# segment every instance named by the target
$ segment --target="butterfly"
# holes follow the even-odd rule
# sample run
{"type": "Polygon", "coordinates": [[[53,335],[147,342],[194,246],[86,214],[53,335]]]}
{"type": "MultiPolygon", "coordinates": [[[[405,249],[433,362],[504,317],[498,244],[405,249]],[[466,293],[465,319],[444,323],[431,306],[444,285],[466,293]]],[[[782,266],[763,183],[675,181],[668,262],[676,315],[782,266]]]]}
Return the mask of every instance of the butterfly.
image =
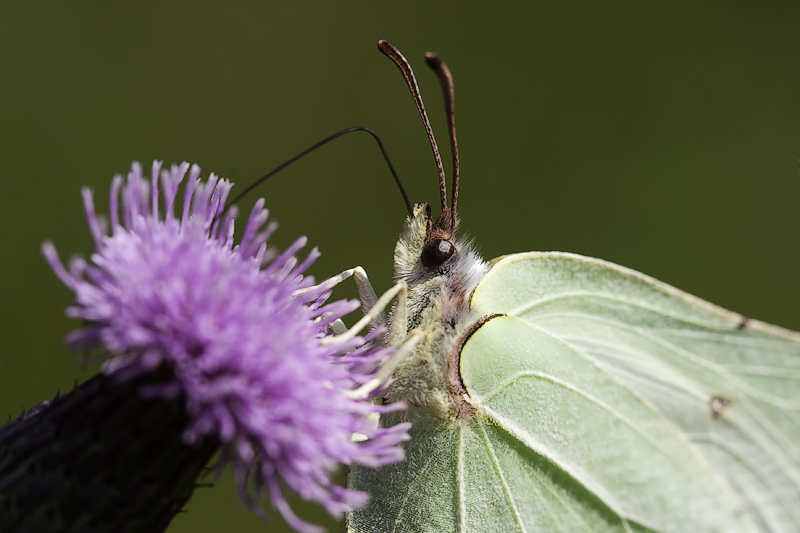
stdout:
{"type": "Polygon", "coordinates": [[[355,273],[365,307],[376,309],[397,298],[389,318],[374,312],[364,319],[387,323],[386,344],[400,347],[404,357],[392,366],[393,380],[384,395],[386,401],[404,401],[407,411],[385,415],[381,423],[413,422],[404,462],[379,468],[353,467],[349,474],[349,486],[370,493],[369,505],[346,516],[345,529],[350,533],[389,532],[678,531],[682,532],[799,531],[800,522],[800,335],[723,309],[642,274],[602,260],[558,252],[519,253],[486,262],[476,252],[470,240],[458,237],[458,156],[453,114],[453,86],[451,72],[435,54],[426,55],[443,88],[453,162],[452,197],[447,206],[444,170],[411,66],[395,46],[380,40],[379,49],[399,67],[413,95],[430,140],[440,175],[441,214],[433,219],[430,204],[416,203],[408,217],[394,251],[395,288],[378,299],[362,270],[355,273]]]}

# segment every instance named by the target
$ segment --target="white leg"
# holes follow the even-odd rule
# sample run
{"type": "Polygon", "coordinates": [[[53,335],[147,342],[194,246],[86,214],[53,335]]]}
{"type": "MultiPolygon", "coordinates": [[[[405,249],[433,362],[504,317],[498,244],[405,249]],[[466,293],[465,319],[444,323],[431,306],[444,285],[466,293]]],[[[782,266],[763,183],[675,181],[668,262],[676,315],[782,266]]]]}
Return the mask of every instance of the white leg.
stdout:
{"type": "Polygon", "coordinates": [[[337,319],[329,325],[331,332],[335,335],[339,335],[344,333],[347,331],[347,327],[341,319],[337,319]]]}
{"type": "Polygon", "coordinates": [[[362,308],[365,313],[377,304],[378,298],[374,289],[370,282],[364,269],[360,267],[356,267],[354,270],[354,277],[362,304],[362,308]]]}
{"type": "MultiPolygon", "coordinates": [[[[320,342],[324,344],[334,344],[349,341],[359,333],[366,327],[378,319],[383,315],[384,310],[395,297],[397,297],[397,304],[395,314],[401,313],[402,317],[403,329],[406,329],[406,303],[407,285],[405,281],[401,280],[382,295],[357,323],[344,333],[335,336],[323,338],[320,342]]],[[[391,326],[393,330],[399,329],[394,318],[391,326]]]]}
{"type": "MultiPolygon", "coordinates": [[[[331,289],[345,280],[351,277],[355,280],[361,303],[362,309],[365,314],[375,307],[378,300],[376,293],[365,271],[362,267],[358,266],[347,270],[317,285],[304,289],[293,292],[295,297],[316,290],[327,290],[331,289]]],[[[375,317],[373,326],[386,323],[387,319],[385,314],[382,309],[380,315],[375,317]]]]}
{"type": "Polygon", "coordinates": [[[418,329],[414,329],[408,336],[397,348],[394,354],[385,360],[375,376],[356,389],[347,393],[348,397],[354,399],[365,399],[374,391],[384,384],[391,377],[395,370],[408,354],[412,352],[418,341],[422,338],[423,332],[418,329]]]}
{"type": "Polygon", "coordinates": [[[293,293],[294,297],[300,296],[312,291],[321,290],[327,290],[331,289],[345,280],[354,275],[355,271],[358,270],[364,271],[361,267],[354,267],[354,268],[346,270],[337,275],[330,278],[319,284],[303,289],[298,290],[293,293]]]}
{"type": "MultiPolygon", "coordinates": [[[[408,327],[407,290],[402,290],[398,295],[396,305],[389,324],[389,329],[387,337],[387,341],[393,345],[399,345],[409,336],[408,327]]],[[[401,281],[404,285],[406,287],[405,282],[401,281]]]]}

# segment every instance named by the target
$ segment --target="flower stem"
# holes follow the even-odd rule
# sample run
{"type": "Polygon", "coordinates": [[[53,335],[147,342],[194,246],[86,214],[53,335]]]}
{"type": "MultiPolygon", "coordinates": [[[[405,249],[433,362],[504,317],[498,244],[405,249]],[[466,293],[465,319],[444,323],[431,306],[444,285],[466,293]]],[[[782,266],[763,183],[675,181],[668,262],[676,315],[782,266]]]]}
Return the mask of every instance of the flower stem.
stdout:
{"type": "Polygon", "coordinates": [[[183,397],[167,401],[159,399],[142,399],[138,393],[144,379],[151,382],[154,374],[125,382],[101,374],[90,379],[65,396],[58,397],[45,407],[37,407],[0,427],[0,531],[98,531],[163,531],[191,496],[198,478],[219,447],[218,441],[207,439],[194,448],[183,443],[181,435],[187,421],[183,397]]]}

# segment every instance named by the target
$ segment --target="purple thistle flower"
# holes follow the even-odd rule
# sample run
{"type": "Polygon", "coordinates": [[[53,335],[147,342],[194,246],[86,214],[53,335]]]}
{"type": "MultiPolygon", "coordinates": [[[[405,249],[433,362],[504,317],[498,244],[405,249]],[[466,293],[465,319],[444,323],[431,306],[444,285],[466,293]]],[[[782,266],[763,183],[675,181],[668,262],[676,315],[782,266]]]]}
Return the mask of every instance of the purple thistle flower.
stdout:
{"type": "Polygon", "coordinates": [[[276,225],[266,225],[268,215],[261,198],[252,211],[239,244],[234,243],[235,209],[223,209],[232,184],[211,174],[205,183],[199,179],[200,168],[185,163],[164,171],[155,161],[149,183],[135,162],[125,184],[121,176],[114,177],[110,195],[110,234],[105,231],[106,223],[95,212],[91,190],[83,190],[84,205],[96,249],[89,263],[77,258],[65,270],[51,242],[43,244],[43,253],[60,279],[75,293],[75,303],[66,310],[69,316],[86,320],[86,326],[68,335],[68,344],[75,349],[101,349],[109,354],[102,373],[127,381],[167,367],[166,377],[139,387],[141,397],[184,401],[188,419],[182,438],[189,445],[211,438],[223,443],[219,468],[230,462],[243,501],[263,517],[258,501],[266,495],[291,526],[302,532],[318,531],[291,512],[285,497],[286,489],[319,503],[334,517],[364,504],[368,495],[338,486],[330,479],[340,464],[382,465],[403,459],[401,443],[408,438],[408,423],[388,428],[376,427],[367,417],[403,407],[397,404],[382,407],[347,394],[372,378],[377,364],[391,353],[386,349],[372,347],[371,341],[380,331],[345,343],[321,344],[332,322],[356,309],[358,302],[342,301],[326,303],[331,292],[303,274],[319,254],[314,248],[302,262],[294,257],[307,241],[301,237],[279,256],[265,245],[276,225]],[[178,188],[188,171],[188,178],[180,211],[176,213],[178,188]],[[367,438],[355,441],[355,433],[367,438]]]}

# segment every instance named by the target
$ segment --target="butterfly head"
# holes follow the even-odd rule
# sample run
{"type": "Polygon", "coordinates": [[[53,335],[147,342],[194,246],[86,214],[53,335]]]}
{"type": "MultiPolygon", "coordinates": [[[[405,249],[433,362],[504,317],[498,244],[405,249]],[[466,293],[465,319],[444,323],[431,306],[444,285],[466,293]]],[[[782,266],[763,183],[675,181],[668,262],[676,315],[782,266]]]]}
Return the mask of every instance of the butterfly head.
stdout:
{"type": "Polygon", "coordinates": [[[431,215],[431,205],[424,203],[419,203],[414,206],[413,212],[407,219],[395,249],[395,273],[397,279],[404,279],[412,286],[421,281],[446,274],[450,266],[457,261],[461,245],[456,238],[457,219],[453,218],[449,208],[446,208],[438,218],[433,219],[431,215]]]}
{"type": "Polygon", "coordinates": [[[442,212],[438,218],[432,219],[430,204],[417,204],[410,214],[395,252],[395,267],[396,277],[408,281],[410,285],[422,278],[437,276],[459,256],[459,247],[455,235],[458,224],[457,207],[459,175],[458,153],[455,133],[453,101],[453,78],[448,68],[436,54],[430,53],[426,54],[427,63],[436,73],[443,91],[453,163],[451,204],[448,206],[444,170],[436,141],[419,90],[413,70],[408,62],[398,49],[386,41],[379,41],[378,46],[380,51],[396,64],[408,86],[424,124],[435,160],[439,177],[439,190],[442,212]]]}
{"type": "Polygon", "coordinates": [[[403,280],[408,284],[409,298],[409,330],[419,324],[415,317],[435,302],[439,302],[440,311],[446,316],[450,310],[454,314],[460,314],[467,301],[466,296],[485,274],[486,265],[475,250],[471,239],[465,237],[457,238],[456,233],[458,218],[454,219],[447,208],[438,218],[432,218],[430,204],[416,203],[411,215],[406,219],[403,230],[395,246],[394,259],[395,280],[403,280]]]}

